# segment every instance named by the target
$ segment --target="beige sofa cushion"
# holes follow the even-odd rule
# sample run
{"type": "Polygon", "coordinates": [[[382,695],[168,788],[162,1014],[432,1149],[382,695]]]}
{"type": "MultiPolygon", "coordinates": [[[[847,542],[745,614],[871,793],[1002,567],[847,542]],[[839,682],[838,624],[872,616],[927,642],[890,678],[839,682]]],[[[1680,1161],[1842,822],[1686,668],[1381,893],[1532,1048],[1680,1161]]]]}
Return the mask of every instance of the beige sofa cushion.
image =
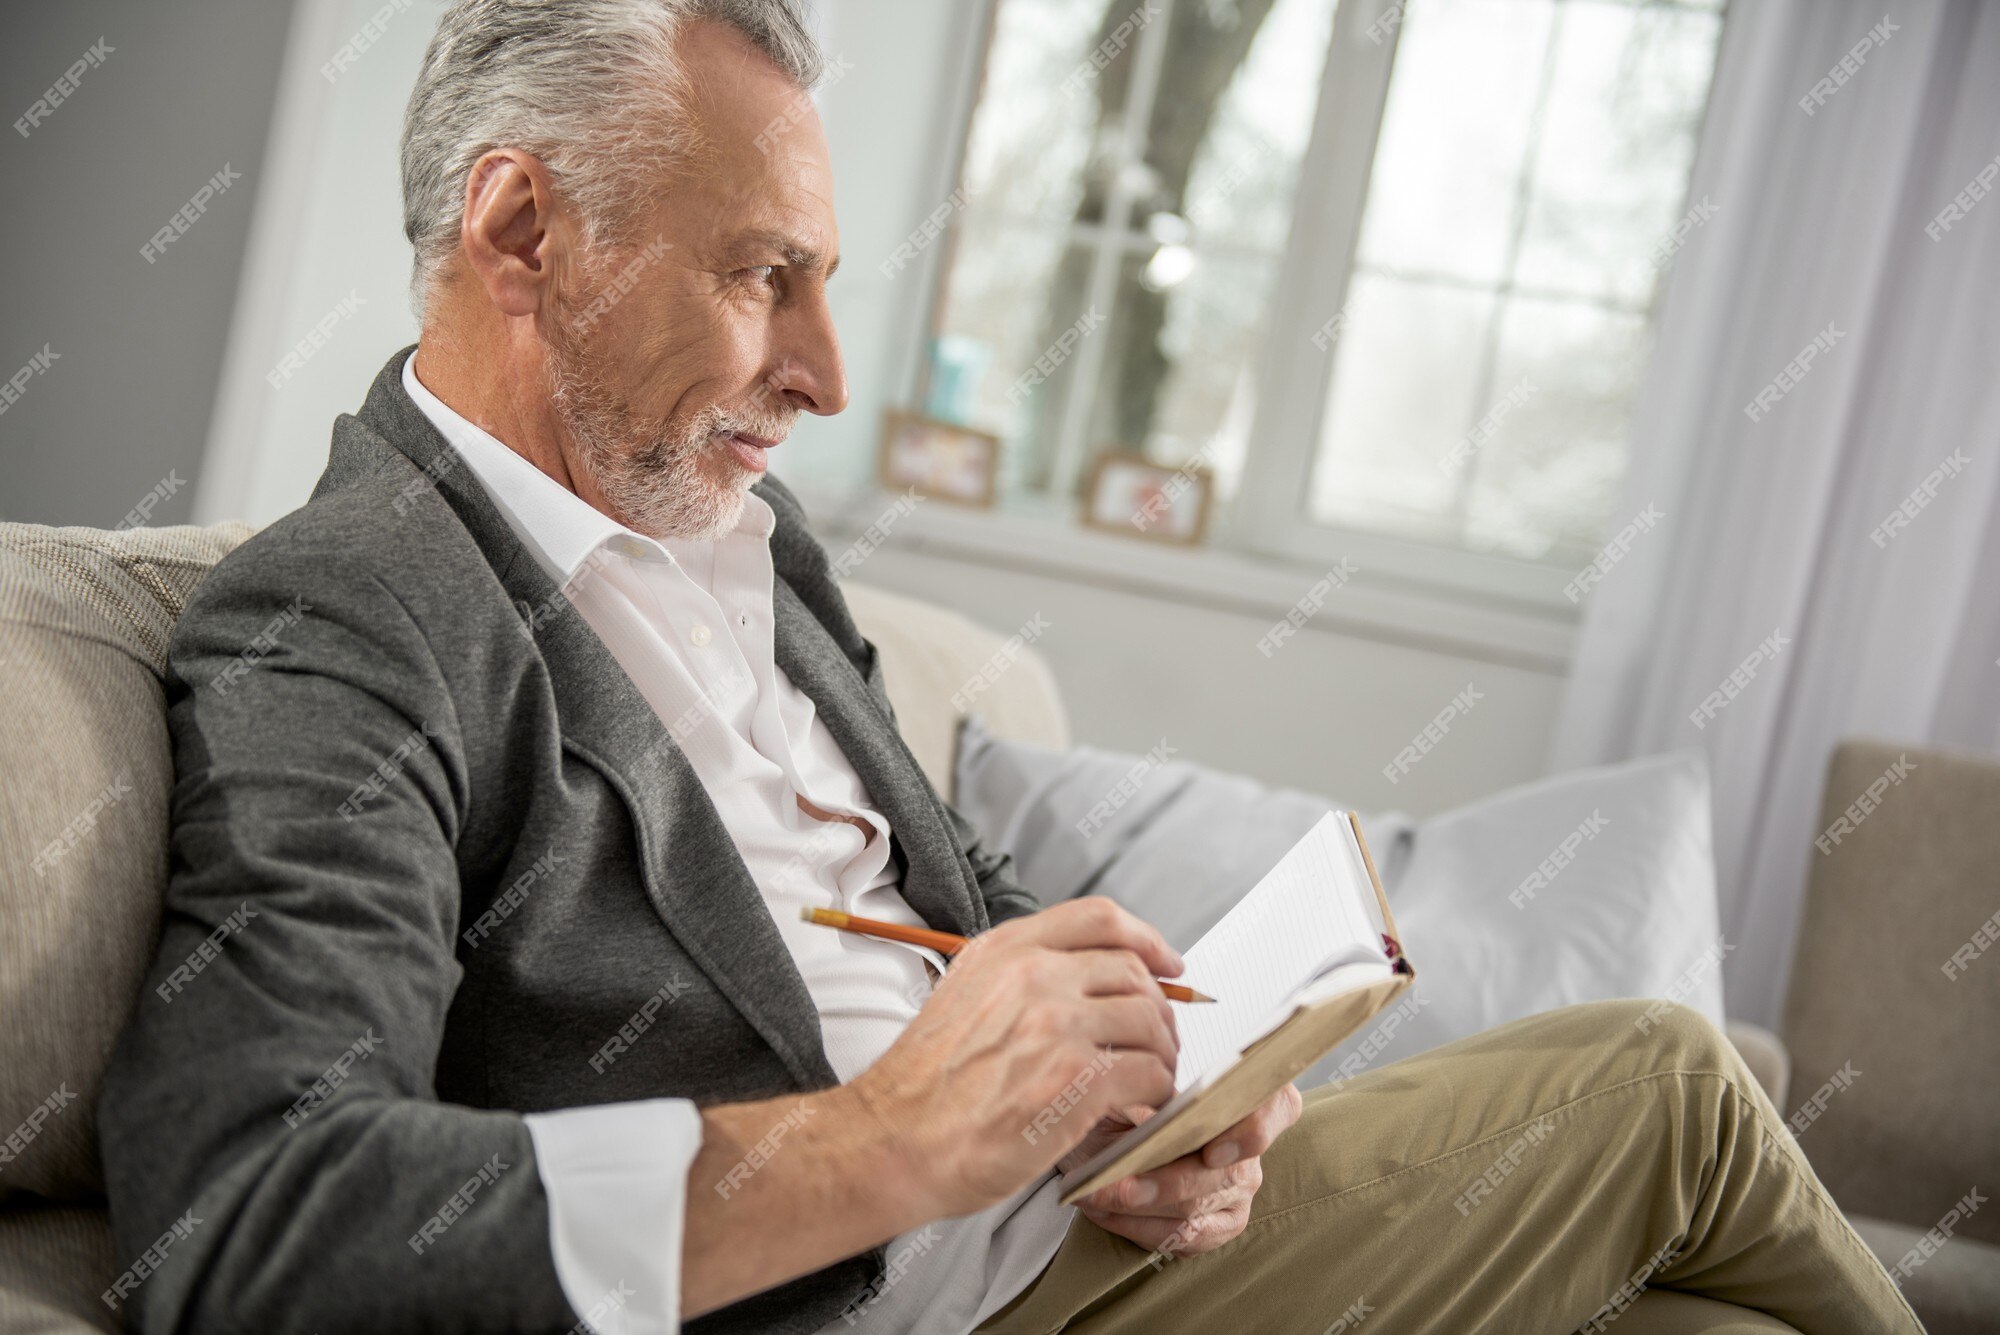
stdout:
{"type": "MultiPolygon", "coordinates": [[[[1815,851],[1781,1034],[1792,1056],[1792,1104],[1802,1110],[1821,1109],[1798,1137],[1815,1169],[1844,1210],[1927,1230],[1974,1185],[1989,1192],[2000,1177],[2000,1063],[1994,1059],[1994,1036],[2000,1033],[2000,948],[1981,951],[1974,940],[2000,907],[2000,762],[1917,747],[1853,740],[1840,744],[1829,766],[1818,827],[1827,851],[1815,851]],[[1912,768],[1888,778],[1905,758],[1912,768]]],[[[1957,1224],[1962,1237],[2000,1244],[2000,1210],[1987,1207],[1957,1224]]]]}
{"type": "Polygon", "coordinates": [[[73,1206],[29,1206],[0,1210],[0,1335],[89,1335],[93,1332],[122,1332],[124,1325],[99,1297],[125,1264],[115,1259],[108,1215],[102,1209],[73,1206]]]}
{"type": "Polygon", "coordinates": [[[1067,717],[1051,671],[1038,653],[1007,634],[991,630],[947,609],[862,584],[847,583],[842,589],[861,633],[876,646],[900,733],[938,792],[951,799],[957,728],[967,709],[953,700],[964,692],[992,736],[1059,750],[1069,746],[1067,717]]]}
{"type": "Polygon", "coordinates": [[[8,699],[0,717],[0,942],[0,1138],[0,1199],[25,1190],[59,1202],[88,1199],[102,1194],[92,1114],[103,1069],[152,956],[166,866],[166,816],[171,773],[161,680],[169,633],[188,596],[218,558],[250,534],[242,524],[116,532],[0,523],[0,674],[8,699]]]}

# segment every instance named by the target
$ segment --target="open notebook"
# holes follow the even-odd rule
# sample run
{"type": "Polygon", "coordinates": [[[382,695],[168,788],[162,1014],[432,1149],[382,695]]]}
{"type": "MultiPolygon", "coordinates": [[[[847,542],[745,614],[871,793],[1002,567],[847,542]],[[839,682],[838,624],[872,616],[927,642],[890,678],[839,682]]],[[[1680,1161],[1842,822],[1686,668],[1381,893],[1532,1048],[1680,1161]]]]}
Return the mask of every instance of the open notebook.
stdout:
{"type": "Polygon", "coordinates": [[[1334,1048],[1409,985],[1415,973],[1403,954],[1372,861],[1352,813],[1329,813],[1185,956],[1187,968],[1180,980],[1218,997],[1216,1004],[1174,1007],[1182,1043],[1174,1098],[1148,1119],[1065,1177],[1064,1204],[1198,1149],[1260,1105],[1270,1094],[1334,1048]]]}

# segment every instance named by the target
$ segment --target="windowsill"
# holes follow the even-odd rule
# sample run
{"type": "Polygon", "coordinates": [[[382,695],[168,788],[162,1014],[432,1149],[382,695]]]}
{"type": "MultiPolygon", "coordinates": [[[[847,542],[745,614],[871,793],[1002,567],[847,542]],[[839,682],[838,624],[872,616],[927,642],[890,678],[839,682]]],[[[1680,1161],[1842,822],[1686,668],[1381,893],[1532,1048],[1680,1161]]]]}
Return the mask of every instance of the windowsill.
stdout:
{"type": "MultiPolygon", "coordinates": [[[[880,545],[887,550],[925,554],[1267,619],[1274,624],[1290,613],[1326,569],[1310,564],[1205,547],[1184,547],[1097,531],[1055,514],[966,507],[935,499],[888,520],[880,545]]],[[[1338,633],[1479,659],[1559,676],[1567,674],[1576,636],[1574,617],[1364,570],[1328,596],[1306,622],[1302,633],[1338,633]]],[[[844,495],[807,490],[801,496],[823,542],[834,555],[891,512],[897,497],[872,488],[844,495]]],[[[855,578],[867,580],[865,559],[855,569],[855,578]]]]}

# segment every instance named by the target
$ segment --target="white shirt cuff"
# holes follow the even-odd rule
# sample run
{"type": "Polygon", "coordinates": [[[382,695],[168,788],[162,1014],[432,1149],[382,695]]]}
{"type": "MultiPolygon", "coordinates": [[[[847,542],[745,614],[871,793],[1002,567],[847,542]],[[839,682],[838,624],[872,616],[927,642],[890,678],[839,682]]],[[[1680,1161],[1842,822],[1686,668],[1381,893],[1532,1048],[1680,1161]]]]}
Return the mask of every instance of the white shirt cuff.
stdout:
{"type": "Polygon", "coordinates": [[[702,1141],[700,1114],[691,1101],[660,1099],[561,1110],[524,1116],[549,1206],[550,1246],[559,1282],[571,1307],[600,1335],[671,1335],[679,1330],[680,1276],[688,1171],[702,1141]]]}

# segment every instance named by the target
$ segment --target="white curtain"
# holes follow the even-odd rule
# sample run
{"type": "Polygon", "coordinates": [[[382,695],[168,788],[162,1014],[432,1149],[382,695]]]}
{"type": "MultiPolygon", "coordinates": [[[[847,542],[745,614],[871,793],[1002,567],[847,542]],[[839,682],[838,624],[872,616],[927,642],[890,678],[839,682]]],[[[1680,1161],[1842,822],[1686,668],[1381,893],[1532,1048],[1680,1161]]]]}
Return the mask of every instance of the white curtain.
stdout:
{"type": "Polygon", "coordinates": [[[1557,766],[1592,764],[1697,744],[1712,765],[1729,1011],[1767,1025],[1779,1018],[1817,827],[1823,771],[1836,741],[1850,734],[2000,753],[2000,191],[1974,200],[2000,152],[2000,2],[1937,0],[1734,0],[1690,198],[1718,211],[1689,233],[1666,290],[1621,517],[1655,504],[1666,518],[1633,541],[1592,594],[1552,759],[1557,766]],[[1785,371],[1816,338],[1821,346],[1802,375],[1785,371]],[[1754,419],[1745,411],[1767,386],[1774,390],[1754,419]],[[1958,197],[1964,218],[1935,222],[1958,197]],[[1886,524],[1907,503],[1907,523],[1886,524]]]}

